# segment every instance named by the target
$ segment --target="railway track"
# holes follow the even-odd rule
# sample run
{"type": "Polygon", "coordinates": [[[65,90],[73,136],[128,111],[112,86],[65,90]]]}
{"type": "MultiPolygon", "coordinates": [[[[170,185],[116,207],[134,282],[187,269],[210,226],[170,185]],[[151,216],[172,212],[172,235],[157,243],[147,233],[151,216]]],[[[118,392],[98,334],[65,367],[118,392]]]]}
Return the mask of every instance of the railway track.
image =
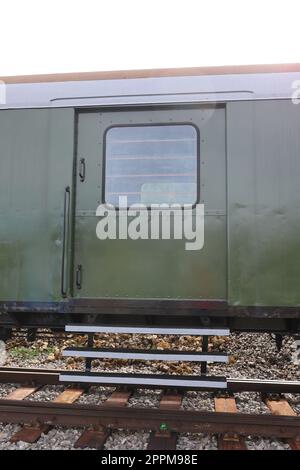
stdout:
{"type": "Polygon", "coordinates": [[[81,396],[89,393],[89,387],[78,384],[65,387],[64,391],[51,402],[34,401],[34,394],[44,385],[59,385],[59,375],[64,371],[52,370],[8,368],[0,368],[0,383],[15,383],[21,385],[0,401],[0,422],[23,424],[22,429],[9,438],[13,442],[23,441],[33,443],[54,426],[84,427],[82,434],[75,444],[76,448],[103,448],[110,434],[114,429],[143,430],[150,432],[148,450],[169,450],[176,449],[176,443],[179,433],[201,433],[218,435],[218,449],[247,449],[245,438],[249,435],[282,439],[289,444],[291,449],[300,450],[300,418],[294,411],[283,394],[288,393],[300,393],[300,382],[228,379],[228,391],[214,392],[215,411],[200,411],[181,409],[184,391],[177,392],[164,389],[157,408],[140,408],[127,406],[135,388],[124,389],[117,383],[117,390],[112,392],[101,405],[75,403],[81,396]],[[259,414],[239,413],[237,407],[234,393],[245,391],[260,392],[265,403],[270,410],[270,414],[259,414]],[[33,401],[25,400],[30,396],[33,401]]]}

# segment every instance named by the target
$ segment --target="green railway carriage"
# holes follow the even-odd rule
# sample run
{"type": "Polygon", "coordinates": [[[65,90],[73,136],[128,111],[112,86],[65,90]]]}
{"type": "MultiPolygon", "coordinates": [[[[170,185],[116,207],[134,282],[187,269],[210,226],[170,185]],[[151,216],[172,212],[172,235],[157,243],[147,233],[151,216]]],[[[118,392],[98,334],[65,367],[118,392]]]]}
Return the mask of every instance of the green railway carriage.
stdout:
{"type": "MultiPolygon", "coordinates": [[[[297,98],[297,82],[300,78],[300,65],[284,66],[176,70],[7,78],[3,79],[0,108],[0,330],[16,325],[32,328],[40,326],[62,327],[67,321],[101,322],[225,325],[237,330],[260,330],[280,332],[296,332],[300,330],[300,105],[297,98]],[[204,204],[204,246],[198,250],[185,250],[185,239],[100,239],[96,237],[97,207],[102,203],[118,204],[118,196],[126,196],[128,203],[153,203],[204,204]]],[[[121,210],[116,210],[118,225],[122,216],[121,210]]]]}

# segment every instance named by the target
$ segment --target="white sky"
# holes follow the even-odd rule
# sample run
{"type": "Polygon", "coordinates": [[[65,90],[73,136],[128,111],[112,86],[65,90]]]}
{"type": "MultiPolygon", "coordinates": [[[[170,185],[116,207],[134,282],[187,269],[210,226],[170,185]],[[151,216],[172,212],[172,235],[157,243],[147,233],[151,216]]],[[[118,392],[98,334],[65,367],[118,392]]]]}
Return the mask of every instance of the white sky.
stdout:
{"type": "Polygon", "coordinates": [[[26,74],[129,69],[239,64],[300,62],[300,0],[181,0],[0,0],[0,76],[26,74]]]}

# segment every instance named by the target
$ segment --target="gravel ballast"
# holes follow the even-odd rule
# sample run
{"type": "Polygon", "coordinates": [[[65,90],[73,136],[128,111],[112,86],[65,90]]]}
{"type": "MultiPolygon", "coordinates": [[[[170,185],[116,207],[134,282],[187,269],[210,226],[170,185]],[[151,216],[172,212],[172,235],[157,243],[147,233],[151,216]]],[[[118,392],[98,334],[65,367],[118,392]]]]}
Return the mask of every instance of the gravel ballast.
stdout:
{"type": "Polygon", "coordinates": [[[252,437],[245,440],[248,450],[290,450],[290,449],[289,445],[278,439],[268,439],[264,438],[252,437]]]}
{"type": "Polygon", "coordinates": [[[130,398],[128,402],[128,407],[151,408],[158,408],[160,400],[162,393],[160,390],[156,390],[138,389],[130,398]]]}
{"type": "Polygon", "coordinates": [[[200,434],[188,434],[190,433],[183,434],[183,433],[179,435],[177,443],[177,450],[217,450],[217,441],[216,437],[199,433],[200,434]]]}
{"type": "Polygon", "coordinates": [[[233,396],[235,396],[238,412],[244,413],[261,414],[269,414],[271,413],[269,409],[266,405],[262,400],[259,393],[251,392],[243,392],[241,393],[237,393],[233,396]]]}
{"type": "Polygon", "coordinates": [[[0,399],[5,398],[6,396],[20,386],[16,384],[0,384],[0,399]]]}
{"type": "Polygon", "coordinates": [[[181,407],[182,409],[191,410],[214,411],[214,401],[213,397],[211,393],[205,392],[190,391],[186,392],[183,398],[181,407]]]}
{"type": "Polygon", "coordinates": [[[106,442],[104,448],[107,450],[145,450],[149,441],[150,433],[142,431],[136,432],[132,432],[125,430],[118,430],[111,433],[106,442]]]}

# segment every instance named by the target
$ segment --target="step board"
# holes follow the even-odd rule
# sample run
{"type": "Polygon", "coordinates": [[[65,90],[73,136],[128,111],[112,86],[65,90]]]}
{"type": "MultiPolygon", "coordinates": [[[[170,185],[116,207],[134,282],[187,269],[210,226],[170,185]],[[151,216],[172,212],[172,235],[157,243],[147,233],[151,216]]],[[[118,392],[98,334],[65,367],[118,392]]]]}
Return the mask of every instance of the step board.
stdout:
{"type": "Polygon", "coordinates": [[[84,334],[93,333],[113,333],[146,334],[169,335],[192,336],[229,336],[231,331],[227,328],[196,328],[152,327],[142,327],[120,326],[99,325],[101,326],[92,325],[70,324],[65,327],[65,332],[76,333],[86,333],[84,334]]]}
{"type": "Polygon", "coordinates": [[[83,383],[95,383],[108,386],[110,385],[117,386],[129,386],[131,385],[145,387],[154,387],[163,388],[174,387],[178,389],[200,390],[201,389],[227,389],[227,382],[225,377],[213,376],[189,376],[146,374],[107,373],[97,372],[83,372],[71,371],[67,372],[61,373],[59,378],[60,382],[83,383]]]}
{"type": "Polygon", "coordinates": [[[67,348],[63,350],[63,356],[67,357],[71,356],[76,357],[82,357],[94,359],[98,358],[121,359],[146,360],[154,361],[158,360],[163,361],[181,361],[204,362],[221,362],[225,363],[228,362],[228,358],[227,354],[217,353],[209,353],[184,351],[164,350],[157,350],[125,349],[113,349],[83,348],[67,348]]]}

